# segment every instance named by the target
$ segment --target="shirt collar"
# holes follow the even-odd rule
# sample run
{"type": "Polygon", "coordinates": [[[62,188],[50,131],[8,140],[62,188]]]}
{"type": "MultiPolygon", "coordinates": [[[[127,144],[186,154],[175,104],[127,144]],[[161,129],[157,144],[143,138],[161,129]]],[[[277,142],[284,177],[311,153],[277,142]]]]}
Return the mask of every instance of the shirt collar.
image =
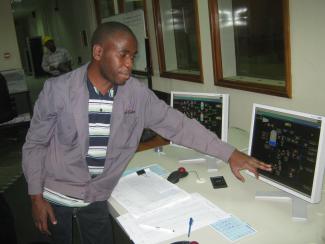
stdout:
{"type": "Polygon", "coordinates": [[[118,86],[114,84],[113,88],[110,89],[106,94],[102,95],[99,91],[91,82],[89,78],[87,78],[87,87],[90,95],[93,95],[102,97],[106,97],[112,99],[114,98],[117,92],[118,86]]]}

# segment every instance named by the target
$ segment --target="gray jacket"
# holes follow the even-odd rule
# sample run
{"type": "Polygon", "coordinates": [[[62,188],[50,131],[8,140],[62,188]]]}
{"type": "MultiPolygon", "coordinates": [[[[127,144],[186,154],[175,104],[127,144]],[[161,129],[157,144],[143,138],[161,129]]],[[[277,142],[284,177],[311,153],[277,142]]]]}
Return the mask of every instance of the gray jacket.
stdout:
{"type": "Polygon", "coordinates": [[[23,171],[27,180],[29,194],[33,195],[43,193],[43,186],[66,195],[75,197],[88,202],[107,200],[118,181],[121,175],[136,151],[143,129],[150,128],[162,136],[178,144],[186,146],[227,161],[235,148],[219,140],[217,136],[200,125],[197,121],[189,119],[157,98],[151,90],[134,78],[130,78],[125,85],[119,87],[115,97],[111,120],[111,130],[104,170],[102,174],[92,179],[89,173],[86,161],[86,154],[88,150],[88,101],[89,97],[86,83],[87,73],[87,64],[63,76],[47,80],[34,108],[34,113],[23,149],[23,171]]]}

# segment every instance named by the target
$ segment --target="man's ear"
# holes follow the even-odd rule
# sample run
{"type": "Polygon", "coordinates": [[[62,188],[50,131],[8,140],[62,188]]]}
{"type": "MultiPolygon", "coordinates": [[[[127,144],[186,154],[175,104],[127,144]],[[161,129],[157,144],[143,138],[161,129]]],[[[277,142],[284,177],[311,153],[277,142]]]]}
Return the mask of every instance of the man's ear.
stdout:
{"type": "Polygon", "coordinates": [[[103,49],[100,45],[96,44],[93,47],[92,54],[93,58],[98,61],[101,59],[103,53],[103,49]]]}

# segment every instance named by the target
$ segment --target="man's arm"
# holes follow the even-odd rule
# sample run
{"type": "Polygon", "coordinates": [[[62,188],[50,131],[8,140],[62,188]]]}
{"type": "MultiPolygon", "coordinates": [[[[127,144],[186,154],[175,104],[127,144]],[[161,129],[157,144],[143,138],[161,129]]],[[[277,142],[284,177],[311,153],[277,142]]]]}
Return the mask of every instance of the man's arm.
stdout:
{"type": "Polygon", "coordinates": [[[58,69],[61,73],[65,73],[71,71],[71,61],[67,61],[67,62],[60,63],[58,67],[58,69]]]}
{"type": "Polygon", "coordinates": [[[32,212],[36,227],[43,233],[48,233],[47,224],[48,216],[54,225],[56,221],[51,206],[42,196],[43,190],[43,177],[42,173],[44,167],[47,150],[55,125],[56,120],[55,101],[51,92],[50,81],[47,81],[35,105],[33,117],[31,121],[30,128],[27,134],[25,143],[23,147],[23,157],[22,162],[24,175],[28,184],[28,192],[31,197],[32,207],[32,212]]]}
{"type": "Polygon", "coordinates": [[[35,104],[34,109],[33,115],[23,148],[22,153],[22,161],[23,171],[27,181],[28,185],[28,191],[30,195],[38,194],[43,192],[42,171],[44,166],[47,150],[50,140],[52,136],[56,121],[56,111],[55,107],[56,99],[54,100],[51,85],[51,80],[45,82],[43,89],[39,95],[38,99],[35,104]]]}
{"type": "Polygon", "coordinates": [[[60,72],[57,67],[51,65],[49,61],[48,60],[48,54],[45,54],[43,57],[41,67],[42,65],[42,69],[46,72],[50,74],[55,76],[60,74],[60,72]]]}
{"type": "Polygon", "coordinates": [[[219,158],[226,162],[229,160],[230,156],[234,150],[234,147],[220,140],[215,134],[208,130],[197,121],[194,119],[190,119],[183,114],[167,105],[166,103],[160,100],[154,95],[152,91],[148,91],[149,95],[146,105],[145,118],[145,126],[153,130],[165,138],[172,141],[177,144],[192,148],[203,153],[219,158]]]}
{"type": "Polygon", "coordinates": [[[261,162],[239,151],[227,143],[222,142],[214,133],[203,127],[198,121],[187,118],[186,116],[170,107],[163,102],[158,100],[154,94],[149,94],[149,98],[147,103],[146,118],[149,127],[166,138],[178,144],[195,149],[203,153],[211,155],[220,158],[225,162],[229,162],[230,167],[233,173],[239,180],[244,181],[243,177],[240,173],[241,170],[246,169],[252,172],[258,177],[257,169],[272,171],[271,165],[261,162]]]}
{"type": "Polygon", "coordinates": [[[70,53],[64,48],[60,48],[60,51],[62,55],[58,66],[57,69],[60,73],[64,73],[68,72],[72,70],[72,64],[71,60],[72,60],[70,53]]]}
{"type": "Polygon", "coordinates": [[[42,69],[46,72],[50,72],[50,67],[49,63],[47,59],[47,55],[45,54],[44,53],[42,60],[42,65],[41,63],[42,69]]]}

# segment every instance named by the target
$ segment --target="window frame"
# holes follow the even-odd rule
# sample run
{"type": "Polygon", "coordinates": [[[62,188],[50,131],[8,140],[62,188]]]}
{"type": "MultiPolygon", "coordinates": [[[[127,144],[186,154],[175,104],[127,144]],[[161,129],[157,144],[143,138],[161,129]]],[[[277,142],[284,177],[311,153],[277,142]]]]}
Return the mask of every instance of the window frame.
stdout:
{"type": "MultiPolygon", "coordinates": [[[[102,18],[100,8],[100,0],[94,0],[94,6],[96,19],[98,26],[101,22],[102,18]]],[[[115,0],[113,3],[114,10],[116,8],[115,4],[115,0]]]]}
{"type": "Polygon", "coordinates": [[[199,23],[198,4],[197,0],[192,0],[194,4],[195,18],[196,39],[198,50],[198,58],[199,70],[200,74],[177,73],[166,70],[166,64],[164,48],[163,39],[162,23],[161,19],[160,8],[159,0],[152,0],[153,7],[154,21],[155,25],[157,45],[158,56],[158,60],[160,72],[161,77],[187,81],[199,83],[203,83],[202,55],[201,49],[200,32],[199,23]]]}
{"type": "MultiPolygon", "coordinates": [[[[116,0],[118,1],[118,5],[119,13],[124,13],[125,11],[125,0],[116,0]]],[[[142,0],[143,2],[144,7],[143,10],[146,16],[147,11],[146,2],[148,0],[142,0]]]]}
{"type": "MultiPolygon", "coordinates": [[[[113,1],[114,9],[117,9],[118,12],[113,15],[125,13],[125,1],[123,0],[115,0],[117,1],[113,1]]],[[[100,24],[101,22],[102,17],[100,13],[100,0],[94,0],[95,13],[97,22],[97,24],[100,24]]],[[[147,20],[147,19],[146,14],[147,16],[147,12],[146,1],[148,0],[143,0],[144,7],[143,9],[145,16],[145,20],[147,20]]],[[[147,21],[146,22],[146,31],[147,29],[147,21]]]]}
{"type": "Polygon", "coordinates": [[[232,88],[254,92],[283,97],[292,98],[291,66],[290,37],[289,9],[289,0],[282,0],[283,6],[283,18],[284,51],[285,80],[285,87],[281,87],[272,85],[260,84],[252,82],[248,82],[228,80],[223,77],[223,72],[221,50],[220,32],[219,23],[218,5],[217,0],[209,0],[209,12],[211,31],[212,53],[213,58],[214,80],[215,85],[225,87],[232,88]]]}

